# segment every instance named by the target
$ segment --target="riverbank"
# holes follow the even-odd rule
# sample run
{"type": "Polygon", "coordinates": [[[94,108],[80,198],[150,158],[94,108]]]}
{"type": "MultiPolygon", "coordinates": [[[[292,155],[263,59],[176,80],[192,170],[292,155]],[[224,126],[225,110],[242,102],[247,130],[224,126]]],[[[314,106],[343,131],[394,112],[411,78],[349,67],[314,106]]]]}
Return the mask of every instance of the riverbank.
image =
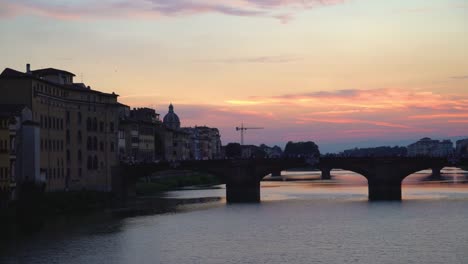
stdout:
{"type": "Polygon", "coordinates": [[[87,191],[60,192],[46,193],[38,191],[29,193],[30,195],[12,203],[7,208],[0,210],[0,240],[5,240],[11,237],[21,234],[29,234],[34,233],[40,230],[44,227],[45,223],[61,217],[69,217],[82,216],[92,214],[99,212],[106,212],[118,217],[123,217],[146,214],[155,214],[167,212],[172,210],[182,202],[175,200],[169,201],[163,197],[165,192],[173,190],[183,189],[190,186],[199,187],[206,187],[220,183],[214,176],[198,173],[181,173],[179,174],[168,174],[138,182],[136,188],[137,197],[123,200],[110,193],[87,191]]]}
{"type": "Polygon", "coordinates": [[[189,186],[202,187],[206,187],[220,184],[221,183],[218,178],[212,175],[204,173],[192,172],[180,172],[182,173],[170,174],[162,174],[155,177],[137,182],[136,187],[136,192],[137,196],[157,195],[167,191],[176,190],[189,186]]]}

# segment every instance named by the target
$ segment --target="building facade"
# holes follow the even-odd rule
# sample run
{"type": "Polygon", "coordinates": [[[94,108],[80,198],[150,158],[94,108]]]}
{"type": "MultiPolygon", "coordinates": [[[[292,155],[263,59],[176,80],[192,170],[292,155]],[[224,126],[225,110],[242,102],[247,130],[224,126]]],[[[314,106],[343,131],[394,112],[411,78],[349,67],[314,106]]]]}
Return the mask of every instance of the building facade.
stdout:
{"type": "Polygon", "coordinates": [[[0,99],[0,104],[19,104],[26,105],[32,112],[32,121],[40,125],[40,173],[46,178],[46,191],[85,190],[110,191],[112,184],[112,169],[117,163],[117,146],[118,110],[117,95],[97,91],[81,83],[73,83],[74,74],[63,70],[49,68],[32,71],[28,65],[25,73],[6,68],[0,76],[0,91],[2,95],[0,99]]]}
{"type": "Polygon", "coordinates": [[[158,144],[155,142],[158,138],[156,135],[158,129],[161,125],[159,118],[159,114],[156,113],[154,109],[146,108],[136,108],[129,111],[127,116],[121,117],[119,129],[119,158],[122,162],[129,163],[144,163],[153,162],[160,159],[157,149],[158,144]]]}
{"type": "Polygon", "coordinates": [[[190,159],[200,160],[217,159],[222,158],[221,143],[220,134],[218,128],[212,128],[204,126],[197,126],[193,127],[182,128],[184,131],[189,134],[190,159]]]}
{"type": "Polygon", "coordinates": [[[13,200],[17,198],[17,194],[22,183],[28,182],[41,186],[46,182],[40,177],[39,164],[39,145],[40,133],[39,124],[32,121],[32,111],[23,105],[0,105],[0,191],[1,195],[4,200],[13,200]]]}
{"type": "Polygon", "coordinates": [[[447,157],[453,154],[453,143],[449,140],[442,140],[444,141],[434,140],[426,137],[412,144],[408,145],[407,150],[407,155],[411,157],[418,156],[443,157],[447,157]]]}

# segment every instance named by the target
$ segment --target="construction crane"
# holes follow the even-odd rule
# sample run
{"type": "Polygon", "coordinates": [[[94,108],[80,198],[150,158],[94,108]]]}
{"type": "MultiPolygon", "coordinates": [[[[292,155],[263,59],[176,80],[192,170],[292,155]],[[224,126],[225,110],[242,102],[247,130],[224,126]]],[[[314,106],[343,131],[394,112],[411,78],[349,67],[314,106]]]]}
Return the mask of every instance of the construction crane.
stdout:
{"type": "Polygon", "coordinates": [[[244,127],[243,122],[240,127],[236,127],[236,131],[240,131],[241,137],[241,145],[244,145],[244,131],[248,130],[249,129],[265,129],[262,127],[244,127]]]}

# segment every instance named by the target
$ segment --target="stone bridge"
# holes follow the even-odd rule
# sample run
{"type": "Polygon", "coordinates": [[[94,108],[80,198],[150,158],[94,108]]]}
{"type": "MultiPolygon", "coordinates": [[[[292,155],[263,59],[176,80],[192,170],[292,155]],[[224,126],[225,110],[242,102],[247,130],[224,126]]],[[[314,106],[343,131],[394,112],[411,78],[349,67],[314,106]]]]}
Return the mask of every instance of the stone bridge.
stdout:
{"type": "Polygon", "coordinates": [[[135,183],[139,178],[149,176],[155,172],[167,170],[188,170],[208,173],[217,177],[221,182],[226,184],[226,198],[228,203],[260,202],[260,181],[266,176],[271,173],[278,173],[283,170],[308,166],[306,160],[302,158],[286,159],[235,159],[213,160],[191,161],[184,161],[173,163],[168,163],[129,165],[121,165],[119,171],[119,177],[115,179],[113,189],[120,193],[126,194],[134,192],[135,183]]]}
{"type": "Polygon", "coordinates": [[[330,173],[331,169],[342,169],[352,171],[365,177],[368,182],[368,192],[369,200],[401,200],[401,185],[403,180],[408,176],[416,172],[427,169],[432,169],[434,176],[440,176],[440,170],[449,164],[446,158],[413,157],[401,157],[381,158],[367,157],[363,158],[341,157],[325,157],[320,159],[319,167],[322,171],[322,179],[330,179],[330,173]]]}
{"type": "MultiPolygon", "coordinates": [[[[228,203],[260,202],[260,181],[270,173],[277,175],[280,171],[295,168],[310,167],[310,163],[301,157],[292,159],[256,159],[234,160],[229,159],[223,160],[187,161],[176,163],[167,163],[132,165],[122,165],[119,170],[121,176],[114,180],[113,190],[122,193],[129,193],[139,178],[148,176],[159,171],[175,169],[180,170],[188,170],[206,172],[218,177],[226,186],[226,198],[228,203]]],[[[431,169],[438,171],[449,163],[444,158],[410,158],[406,157],[388,158],[359,158],[337,157],[323,157],[315,166],[321,169],[323,179],[329,177],[331,169],[343,169],[355,172],[365,177],[368,182],[369,200],[401,200],[401,184],[404,178],[411,174],[424,169],[431,169]]]]}

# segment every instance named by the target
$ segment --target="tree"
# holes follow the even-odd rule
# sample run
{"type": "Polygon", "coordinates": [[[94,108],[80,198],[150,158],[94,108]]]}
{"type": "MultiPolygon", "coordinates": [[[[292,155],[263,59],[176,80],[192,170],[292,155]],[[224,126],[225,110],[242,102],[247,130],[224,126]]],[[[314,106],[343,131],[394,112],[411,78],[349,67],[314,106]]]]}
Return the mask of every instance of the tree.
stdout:
{"type": "Polygon", "coordinates": [[[291,141],[289,141],[286,145],[284,153],[287,156],[293,157],[302,156],[311,156],[317,158],[320,156],[320,152],[318,147],[315,143],[311,141],[303,142],[299,142],[295,143],[291,141]]]}

